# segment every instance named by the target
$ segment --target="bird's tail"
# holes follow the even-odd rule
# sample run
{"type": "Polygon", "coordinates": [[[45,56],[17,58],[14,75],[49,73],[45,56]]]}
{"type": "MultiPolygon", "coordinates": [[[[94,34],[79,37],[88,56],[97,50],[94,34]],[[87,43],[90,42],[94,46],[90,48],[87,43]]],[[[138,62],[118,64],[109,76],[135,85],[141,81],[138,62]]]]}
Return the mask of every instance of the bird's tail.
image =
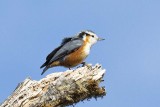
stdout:
{"type": "Polygon", "coordinates": [[[46,66],[47,64],[47,60],[43,65],[42,64],[40,68],[42,68],[46,66]]]}
{"type": "Polygon", "coordinates": [[[43,75],[49,68],[53,67],[58,66],[60,65],[60,61],[54,61],[56,62],[52,62],[50,66],[50,64],[47,63],[49,62],[45,62],[40,68],[44,68],[42,67],[47,66],[42,70],[44,71],[40,74],[43,75]]]}
{"type": "Polygon", "coordinates": [[[41,74],[42,76],[49,68],[49,66],[46,66],[43,70],[41,74]]]}

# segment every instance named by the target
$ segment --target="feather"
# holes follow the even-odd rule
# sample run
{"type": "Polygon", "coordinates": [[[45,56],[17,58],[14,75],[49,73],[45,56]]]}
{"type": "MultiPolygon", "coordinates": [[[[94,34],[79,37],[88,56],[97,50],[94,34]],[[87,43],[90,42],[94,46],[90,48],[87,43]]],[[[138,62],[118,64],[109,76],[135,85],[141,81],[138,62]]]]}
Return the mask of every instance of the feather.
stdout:
{"type": "Polygon", "coordinates": [[[64,38],[62,41],[61,45],[63,45],[72,40],[74,38],[72,37],[66,37],[68,38],[64,38]]]}

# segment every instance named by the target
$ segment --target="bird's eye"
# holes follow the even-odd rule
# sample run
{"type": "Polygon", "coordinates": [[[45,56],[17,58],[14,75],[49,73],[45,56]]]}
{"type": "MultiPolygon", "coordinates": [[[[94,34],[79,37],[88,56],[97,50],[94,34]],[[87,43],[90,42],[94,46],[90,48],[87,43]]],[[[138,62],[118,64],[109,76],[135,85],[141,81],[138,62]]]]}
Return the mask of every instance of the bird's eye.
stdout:
{"type": "Polygon", "coordinates": [[[94,38],[94,35],[91,36],[94,38]]]}

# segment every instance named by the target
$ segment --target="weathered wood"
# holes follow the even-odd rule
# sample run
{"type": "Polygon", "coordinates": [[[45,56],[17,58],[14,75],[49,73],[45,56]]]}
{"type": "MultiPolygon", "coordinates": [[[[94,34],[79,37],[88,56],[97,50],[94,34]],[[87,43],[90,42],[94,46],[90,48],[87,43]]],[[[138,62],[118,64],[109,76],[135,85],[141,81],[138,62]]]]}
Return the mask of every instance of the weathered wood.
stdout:
{"type": "Polygon", "coordinates": [[[32,80],[29,78],[25,79],[22,83],[20,83],[10,97],[9,97],[2,103],[0,107],[62,107],[75,104],[76,103],[85,99],[88,99],[93,97],[95,98],[99,97],[103,97],[106,93],[104,87],[100,87],[99,84],[102,80],[103,76],[105,73],[105,69],[102,69],[101,65],[97,64],[98,65],[87,67],[89,66],[82,67],[75,70],[68,70],[64,72],[53,73],[47,76],[39,81],[32,80]]]}

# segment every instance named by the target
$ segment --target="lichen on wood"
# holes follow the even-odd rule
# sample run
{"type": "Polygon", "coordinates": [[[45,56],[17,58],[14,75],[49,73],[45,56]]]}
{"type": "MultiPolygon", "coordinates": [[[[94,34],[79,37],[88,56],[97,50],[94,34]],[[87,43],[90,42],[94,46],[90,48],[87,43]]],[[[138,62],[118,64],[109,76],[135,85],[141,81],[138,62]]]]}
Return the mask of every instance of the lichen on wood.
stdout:
{"type": "Polygon", "coordinates": [[[105,73],[105,69],[102,69],[101,65],[97,64],[94,66],[87,66],[78,68],[74,70],[68,70],[64,72],[60,72],[54,73],[48,75],[44,78],[38,81],[32,80],[29,78],[25,79],[22,83],[20,83],[10,97],[9,97],[2,103],[0,107],[64,107],[70,105],[76,104],[77,102],[82,101],[86,99],[102,97],[106,94],[104,87],[100,87],[99,85],[105,73]]]}

